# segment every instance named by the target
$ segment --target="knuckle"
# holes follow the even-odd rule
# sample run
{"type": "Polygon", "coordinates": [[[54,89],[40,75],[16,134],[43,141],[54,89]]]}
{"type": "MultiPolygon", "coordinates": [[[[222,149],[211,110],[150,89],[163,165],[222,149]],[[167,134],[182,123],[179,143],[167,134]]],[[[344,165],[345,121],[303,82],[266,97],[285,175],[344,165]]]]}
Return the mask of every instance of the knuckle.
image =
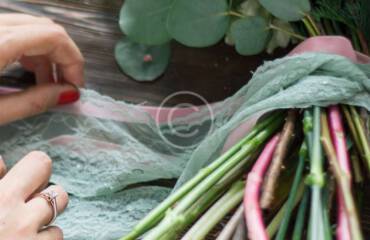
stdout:
{"type": "Polygon", "coordinates": [[[47,110],[47,102],[42,100],[40,97],[36,97],[38,98],[32,98],[29,102],[29,106],[28,110],[29,108],[30,114],[41,113],[47,110]]]}
{"type": "Polygon", "coordinates": [[[55,239],[58,240],[62,240],[64,239],[64,235],[62,230],[58,227],[55,227],[55,239]]]}
{"type": "Polygon", "coordinates": [[[15,198],[14,193],[13,195],[11,191],[1,191],[0,196],[0,206],[9,206],[10,203],[14,203],[15,202],[15,198]]]}
{"type": "Polygon", "coordinates": [[[41,151],[31,151],[33,152],[29,153],[28,157],[32,159],[32,161],[37,161],[44,167],[42,168],[51,169],[52,165],[52,161],[50,157],[45,153],[41,151]]]}
{"type": "Polygon", "coordinates": [[[49,18],[45,17],[39,17],[40,22],[47,24],[54,24],[54,21],[49,18]]]}
{"type": "Polygon", "coordinates": [[[68,35],[64,27],[58,24],[54,24],[52,28],[53,36],[58,40],[65,39],[68,35]]]}

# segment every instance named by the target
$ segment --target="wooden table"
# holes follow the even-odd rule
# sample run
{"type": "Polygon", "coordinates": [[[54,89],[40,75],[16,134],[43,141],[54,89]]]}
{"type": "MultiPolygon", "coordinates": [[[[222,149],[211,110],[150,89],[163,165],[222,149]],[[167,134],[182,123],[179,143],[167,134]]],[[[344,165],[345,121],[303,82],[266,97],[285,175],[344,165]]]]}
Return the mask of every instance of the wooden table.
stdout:
{"type": "MultiPolygon", "coordinates": [[[[111,3],[103,5],[93,4],[85,5],[86,1],[28,0],[17,1],[11,0],[0,0],[0,12],[18,12],[46,16],[63,25],[77,43],[86,58],[86,67],[87,87],[116,98],[138,103],[158,104],[168,95],[175,92],[185,90],[197,93],[204,97],[209,102],[219,101],[234,93],[247,82],[251,75],[251,71],[256,69],[264,60],[274,58],[278,55],[282,55],[285,51],[280,49],[275,56],[265,54],[251,57],[244,57],[237,54],[233,47],[221,43],[212,47],[199,49],[193,48],[188,48],[176,43],[172,44],[173,53],[169,67],[165,74],[153,83],[140,83],[133,80],[123,74],[116,64],[113,53],[116,42],[123,36],[118,26],[118,17],[121,4],[120,1],[106,0],[87,0],[91,3],[105,1],[111,3]]],[[[173,103],[179,103],[185,101],[191,101],[195,99],[174,99],[173,103]]]]}

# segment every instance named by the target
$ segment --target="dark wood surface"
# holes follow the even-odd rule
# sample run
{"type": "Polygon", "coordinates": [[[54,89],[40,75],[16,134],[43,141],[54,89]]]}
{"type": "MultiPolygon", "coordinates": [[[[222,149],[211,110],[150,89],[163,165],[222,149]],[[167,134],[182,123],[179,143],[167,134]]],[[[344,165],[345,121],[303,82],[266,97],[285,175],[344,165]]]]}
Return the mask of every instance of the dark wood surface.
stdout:
{"type": "MultiPolygon", "coordinates": [[[[193,48],[188,48],[176,43],[172,43],[172,58],[168,69],[164,75],[154,82],[148,83],[137,82],[124,75],[117,66],[113,55],[113,51],[117,40],[123,37],[118,25],[118,18],[121,2],[112,0],[62,1],[30,0],[17,1],[10,0],[0,0],[0,12],[18,12],[46,16],[63,25],[77,43],[86,58],[86,71],[87,87],[111,96],[117,99],[122,99],[137,103],[158,104],[168,95],[175,92],[185,90],[197,93],[210,102],[219,101],[234,93],[247,82],[251,75],[251,71],[255,70],[263,61],[284,54],[284,50],[278,51],[274,57],[266,54],[249,57],[244,57],[237,54],[233,48],[222,43],[212,47],[199,49],[193,48]]],[[[190,101],[194,99],[174,99],[172,103],[190,101]]]]}

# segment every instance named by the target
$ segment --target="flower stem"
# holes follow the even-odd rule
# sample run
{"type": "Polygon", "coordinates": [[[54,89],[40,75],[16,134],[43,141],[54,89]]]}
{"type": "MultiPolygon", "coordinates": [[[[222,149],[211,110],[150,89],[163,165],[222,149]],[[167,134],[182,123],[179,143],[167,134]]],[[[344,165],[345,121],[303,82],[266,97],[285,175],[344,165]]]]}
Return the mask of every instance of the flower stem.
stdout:
{"type": "Polygon", "coordinates": [[[167,210],[170,208],[178,201],[186,195],[192,190],[204,179],[208,176],[216,169],[226,162],[230,158],[239,151],[241,150],[244,145],[248,145],[248,142],[251,142],[251,148],[258,147],[259,145],[257,141],[252,139],[259,134],[263,139],[264,134],[273,134],[269,133],[272,129],[266,131],[265,129],[272,123],[282,121],[283,117],[280,112],[276,112],[267,117],[257,124],[246,137],[242,139],[239,143],[235,145],[226,152],[207,167],[203,169],[193,178],[186,183],[180,188],[161,203],[154,209],[143,219],[139,222],[129,234],[121,238],[120,240],[135,240],[154,226],[163,218],[167,210]]]}
{"type": "MultiPolygon", "coordinates": [[[[311,200],[310,217],[308,239],[316,240],[317,239],[325,239],[325,232],[323,218],[323,214],[322,197],[321,190],[325,182],[324,178],[322,156],[320,137],[320,107],[315,106],[313,109],[312,127],[313,125],[312,134],[312,147],[310,159],[310,174],[308,179],[311,185],[311,193],[312,191],[311,200]]],[[[305,120],[303,124],[307,124],[305,120]]]]}
{"type": "Polygon", "coordinates": [[[233,209],[241,202],[243,198],[244,188],[245,183],[243,181],[239,181],[234,183],[231,188],[227,191],[225,195],[220,198],[192,227],[181,240],[199,240],[204,239],[209,232],[213,229],[215,225],[221,221],[223,217],[227,214],[233,209]]]}
{"type": "Polygon", "coordinates": [[[305,189],[303,197],[299,207],[298,211],[294,228],[292,238],[292,240],[299,240],[303,239],[303,229],[305,224],[305,220],[306,212],[308,204],[309,196],[309,192],[308,188],[306,189],[305,189]]]}
{"type": "Polygon", "coordinates": [[[258,158],[251,171],[249,172],[246,183],[244,201],[245,217],[248,230],[248,237],[252,240],[259,240],[268,239],[268,237],[263,220],[262,211],[260,207],[259,201],[260,189],[263,179],[266,170],[272,158],[279,140],[279,135],[275,135],[266,145],[258,158]]]}
{"type": "Polygon", "coordinates": [[[219,235],[216,240],[227,240],[232,239],[232,238],[237,227],[239,223],[243,218],[244,213],[244,209],[243,204],[240,204],[239,208],[236,211],[223,229],[219,235]]]}
{"type": "MultiPolygon", "coordinates": [[[[339,162],[334,148],[330,136],[329,127],[327,119],[326,114],[322,114],[321,118],[322,124],[322,135],[321,139],[327,156],[330,163],[331,164],[334,177],[335,177],[340,189],[339,193],[341,196],[344,205],[343,210],[347,212],[344,216],[349,224],[351,237],[352,239],[361,240],[363,239],[359,222],[356,208],[354,200],[351,191],[349,176],[341,167],[339,162]]],[[[341,239],[342,235],[338,235],[339,239],[341,239]]]]}
{"type": "Polygon", "coordinates": [[[260,201],[261,208],[265,209],[270,208],[272,203],[274,199],[276,185],[281,172],[282,168],[283,161],[286,157],[290,144],[294,138],[294,130],[297,113],[295,110],[289,110],[288,115],[282,131],[280,140],[277,146],[275,151],[270,165],[266,174],[264,178],[265,180],[263,186],[264,191],[262,193],[260,201]]]}
{"type": "MultiPolygon", "coordinates": [[[[279,226],[281,222],[282,221],[288,206],[286,201],[272,220],[268,226],[267,229],[268,236],[271,238],[275,235],[279,228],[279,226]]],[[[294,203],[293,208],[295,208],[298,204],[302,198],[304,192],[305,186],[304,181],[302,181],[299,186],[298,188],[296,197],[294,203]]]]}
{"type": "Polygon", "coordinates": [[[290,219],[292,211],[294,206],[294,202],[296,198],[299,185],[300,184],[302,180],[302,176],[304,169],[305,161],[307,158],[307,146],[303,143],[300,149],[299,156],[299,160],[295,175],[289,196],[287,202],[287,210],[285,213],[278,231],[277,235],[275,239],[278,240],[282,240],[286,239],[286,233],[288,229],[290,219]]]}
{"type": "Polygon", "coordinates": [[[364,126],[362,120],[354,106],[349,106],[350,110],[353,120],[355,127],[359,137],[360,143],[362,147],[364,156],[364,158],[366,161],[368,169],[369,172],[370,170],[370,149],[368,140],[365,133],[364,126]]]}

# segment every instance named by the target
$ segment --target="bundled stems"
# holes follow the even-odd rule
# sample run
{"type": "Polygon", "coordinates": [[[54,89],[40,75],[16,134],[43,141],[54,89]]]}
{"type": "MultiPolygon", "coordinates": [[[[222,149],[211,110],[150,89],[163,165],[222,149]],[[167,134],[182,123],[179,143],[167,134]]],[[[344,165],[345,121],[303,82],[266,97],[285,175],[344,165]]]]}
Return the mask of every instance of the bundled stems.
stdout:
{"type": "Polygon", "coordinates": [[[263,176],[272,158],[277,145],[279,140],[279,135],[275,135],[266,145],[257,160],[252,169],[248,175],[245,190],[244,202],[245,216],[247,226],[248,230],[248,237],[252,240],[267,240],[268,237],[263,220],[262,211],[259,204],[260,190],[261,185],[263,180],[263,176]]]}
{"type": "Polygon", "coordinates": [[[354,200],[352,196],[349,178],[348,174],[342,169],[338,162],[337,156],[330,137],[329,128],[326,114],[322,114],[321,120],[322,122],[322,143],[329,161],[332,167],[333,173],[337,181],[341,191],[339,191],[343,200],[344,206],[346,213],[347,220],[349,224],[350,229],[351,239],[362,240],[363,238],[361,231],[356,209],[354,200]]]}
{"type": "Polygon", "coordinates": [[[233,184],[231,188],[204,214],[202,216],[192,227],[181,240],[201,240],[205,238],[209,232],[213,229],[215,225],[221,221],[223,217],[224,217],[242,201],[245,183],[242,181],[238,181],[233,184]]]}
{"type": "Polygon", "coordinates": [[[275,131],[279,124],[279,121],[281,124],[283,117],[280,112],[272,114],[257,124],[247,136],[208,166],[200,171],[197,175],[186,183],[174,193],[161,203],[136,225],[134,229],[127,235],[121,238],[121,240],[134,240],[136,239],[145,233],[158,223],[165,215],[166,211],[174,205],[178,201],[185,196],[199,184],[204,179],[212,173],[234,155],[243,148],[244,149],[243,154],[238,155],[236,161],[234,156],[234,162],[238,162],[238,160],[243,158],[258,147],[262,139],[262,142],[271,134],[275,131]]]}
{"type": "MultiPolygon", "coordinates": [[[[196,201],[210,188],[243,159],[251,154],[259,148],[282,124],[283,119],[280,115],[272,121],[259,132],[251,139],[238,148],[238,150],[228,159],[224,161],[215,168],[212,164],[201,171],[198,175],[206,175],[201,181],[197,181],[197,185],[192,185],[191,192],[188,192],[177,204],[173,209],[167,211],[166,216],[144,239],[147,240],[151,239],[156,240],[166,233],[168,229],[172,229],[182,221],[181,214],[192,206],[192,204],[196,201]]],[[[198,178],[197,176],[190,181],[198,178]]]]}
{"type": "Polygon", "coordinates": [[[286,157],[290,144],[294,136],[295,120],[296,122],[297,112],[294,110],[290,110],[288,113],[287,118],[285,123],[281,134],[281,138],[278,144],[274,153],[273,158],[269,167],[266,175],[260,202],[262,208],[265,209],[270,208],[271,205],[274,199],[275,188],[282,169],[283,161],[286,157]]]}
{"type": "Polygon", "coordinates": [[[287,202],[287,209],[285,212],[276,237],[276,240],[282,240],[286,239],[286,233],[288,229],[289,224],[292,211],[294,206],[294,202],[296,198],[298,189],[301,182],[304,169],[304,164],[308,154],[307,153],[307,147],[304,142],[300,148],[299,157],[299,161],[296,172],[291,189],[287,202]]]}

